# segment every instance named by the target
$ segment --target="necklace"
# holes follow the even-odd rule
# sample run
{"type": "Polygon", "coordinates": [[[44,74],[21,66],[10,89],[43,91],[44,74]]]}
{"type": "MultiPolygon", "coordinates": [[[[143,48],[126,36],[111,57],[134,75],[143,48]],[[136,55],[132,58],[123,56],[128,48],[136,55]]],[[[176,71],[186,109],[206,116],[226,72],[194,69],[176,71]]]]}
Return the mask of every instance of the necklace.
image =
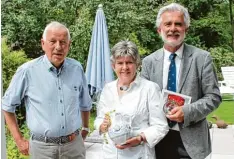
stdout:
{"type": "Polygon", "coordinates": [[[127,85],[123,86],[120,86],[119,90],[120,89],[122,91],[127,91],[129,88],[129,86],[125,86],[127,85]]]}

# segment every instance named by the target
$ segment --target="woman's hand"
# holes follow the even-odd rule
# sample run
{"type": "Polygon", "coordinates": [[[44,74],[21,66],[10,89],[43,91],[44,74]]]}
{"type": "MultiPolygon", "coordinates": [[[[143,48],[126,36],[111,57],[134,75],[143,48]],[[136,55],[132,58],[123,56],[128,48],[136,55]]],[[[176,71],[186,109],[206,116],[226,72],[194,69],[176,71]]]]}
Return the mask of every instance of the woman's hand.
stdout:
{"type": "Polygon", "coordinates": [[[104,133],[108,131],[108,129],[111,125],[111,120],[110,115],[106,114],[102,124],[101,124],[99,129],[101,133],[104,133]]]}
{"type": "Polygon", "coordinates": [[[140,145],[143,140],[142,141],[142,137],[143,136],[139,135],[138,136],[130,138],[125,142],[125,144],[120,145],[116,145],[115,144],[116,148],[121,149],[125,149],[131,147],[137,146],[140,145]]]}

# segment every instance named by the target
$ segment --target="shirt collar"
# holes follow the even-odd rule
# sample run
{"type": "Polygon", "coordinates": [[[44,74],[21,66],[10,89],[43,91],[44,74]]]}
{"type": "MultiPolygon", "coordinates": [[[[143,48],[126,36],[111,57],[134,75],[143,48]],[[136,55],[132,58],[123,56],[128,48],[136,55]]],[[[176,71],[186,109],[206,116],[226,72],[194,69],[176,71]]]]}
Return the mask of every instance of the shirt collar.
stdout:
{"type": "MultiPolygon", "coordinates": [[[[182,59],[184,47],[184,42],[180,47],[175,53],[177,56],[178,57],[181,59],[182,59]]],[[[165,56],[164,54],[164,56],[168,59],[169,59],[169,57],[172,52],[170,52],[164,48],[163,48],[165,56]]]]}
{"type": "Polygon", "coordinates": [[[136,74],[136,78],[134,80],[130,85],[130,88],[132,85],[136,85],[140,83],[140,78],[138,74],[136,74]]]}
{"type": "MultiPolygon", "coordinates": [[[[134,81],[131,82],[129,86],[129,89],[127,90],[129,90],[138,85],[139,84],[141,79],[139,75],[137,73],[136,75],[136,79],[135,77],[134,81]]],[[[118,78],[116,81],[116,87],[118,83],[118,78]]]]}
{"type": "MultiPolygon", "coordinates": [[[[57,69],[55,66],[52,65],[52,64],[49,60],[47,56],[45,55],[44,55],[43,59],[44,63],[45,61],[46,67],[49,71],[55,71],[56,73],[57,69]]],[[[58,73],[62,72],[60,71],[63,70],[66,65],[66,59],[65,57],[63,64],[62,65],[59,69],[57,73],[58,73]]]]}

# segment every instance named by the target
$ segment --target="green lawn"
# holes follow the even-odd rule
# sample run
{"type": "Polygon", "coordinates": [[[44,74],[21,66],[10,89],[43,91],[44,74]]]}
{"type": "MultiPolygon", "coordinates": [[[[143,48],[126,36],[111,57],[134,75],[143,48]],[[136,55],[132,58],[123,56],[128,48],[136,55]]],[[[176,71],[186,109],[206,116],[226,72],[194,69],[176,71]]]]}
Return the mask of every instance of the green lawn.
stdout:
{"type": "Polygon", "coordinates": [[[223,101],[217,110],[216,110],[209,115],[207,119],[213,123],[216,121],[210,116],[216,115],[221,119],[225,121],[226,123],[230,124],[234,124],[234,100],[225,100],[227,99],[231,99],[231,96],[230,98],[226,96],[224,96],[223,99],[223,101]]]}

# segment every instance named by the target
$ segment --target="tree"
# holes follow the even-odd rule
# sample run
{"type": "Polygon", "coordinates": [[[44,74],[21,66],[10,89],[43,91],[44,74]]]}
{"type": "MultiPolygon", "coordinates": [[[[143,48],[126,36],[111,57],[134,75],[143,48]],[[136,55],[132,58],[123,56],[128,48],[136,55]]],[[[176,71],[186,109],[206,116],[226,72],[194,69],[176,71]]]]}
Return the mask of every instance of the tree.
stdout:
{"type": "Polygon", "coordinates": [[[228,66],[234,66],[234,56],[233,52],[230,51],[230,50],[220,47],[214,47],[216,48],[212,48],[208,51],[210,51],[213,59],[214,65],[215,63],[216,70],[218,77],[219,80],[223,80],[222,71],[221,72],[221,67],[228,66]]]}
{"type": "Polygon", "coordinates": [[[232,9],[233,5],[233,0],[229,0],[229,4],[230,16],[230,20],[232,31],[232,49],[234,52],[234,22],[232,9]]]}
{"type": "Polygon", "coordinates": [[[21,0],[8,1],[4,0],[2,3],[2,21],[3,35],[7,36],[13,49],[24,49],[28,57],[35,58],[42,54],[40,43],[42,32],[46,24],[52,20],[63,22],[68,26],[71,31],[72,41],[72,47],[69,56],[79,60],[84,65],[86,61],[87,57],[96,10],[99,3],[103,3],[109,31],[110,46],[112,46],[121,39],[125,39],[130,38],[134,34],[144,50],[148,50],[147,47],[154,49],[160,44],[155,41],[160,41],[158,37],[155,33],[154,25],[157,6],[160,3],[156,1],[146,1],[134,0],[130,3],[127,1],[117,0],[113,2],[105,0],[101,1],[91,1],[79,0],[75,1],[67,0],[55,1],[37,0],[33,1],[21,0]]]}
{"type": "Polygon", "coordinates": [[[2,43],[1,45],[2,51],[2,64],[3,64],[2,68],[2,72],[3,88],[3,92],[5,92],[7,88],[8,87],[10,82],[18,67],[24,63],[30,60],[26,58],[26,56],[23,50],[15,51],[11,51],[9,47],[8,47],[6,43],[6,39],[4,38],[1,39],[2,43]]]}
{"type": "Polygon", "coordinates": [[[16,50],[23,49],[28,56],[33,58],[37,57],[43,53],[41,49],[40,40],[42,36],[42,33],[46,25],[51,21],[59,21],[64,23],[68,26],[74,23],[74,21],[76,18],[76,11],[79,1],[69,1],[63,0],[59,1],[53,0],[48,1],[46,0],[36,0],[32,1],[24,0],[15,0],[11,1],[3,0],[2,3],[2,34],[8,38],[8,42],[11,46],[12,49],[16,50]]]}
{"type": "MultiPolygon", "coordinates": [[[[2,72],[3,88],[3,92],[5,92],[8,87],[10,82],[18,67],[24,63],[30,60],[30,59],[27,58],[26,55],[23,50],[15,51],[11,51],[9,47],[6,43],[6,39],[4,38],[2,38],[2,42],[1,46],[2,50],[2,72]]],[[[22,106],[18,107],[17,107],[16,111],[18,122],[20,126],[25,122],[25,108],[22,106]]]]}
{"type": "MultiPolygon", "coordinates": [[[[131,2],[128,0],[98,0],[94,1],[78,0],[74,1],[70,0],[62,0],[58,1],[54,0],[36,0],[32,1],[22,0],[14,0],[12,1],[2,0],[2,34],[7,37],[12,49],[23,49],[28,57],[35,58],[42,54],[40,43],[41,36],[46,24],[54,20],[62,22],[70,29],[72,40],[71,50],[68,56],[76,59],[80,61],[84,67],[88,56],[89,48],[94,20],[98,4],[102,3],[107,22],[110,44],[111,47],[120,40],[127,39],[134,41],[140,49],[140,53],[144,56],[149,54],[162,47],[162,40],[156,32],[155,22],[157,13],[160,7],[165,4],[174,1],[172,0],[132,0],[131,2]]],[[[198,0],[194,1],[188,0],[178,0],[176,1],[187,7],[191,16],[191,20],[192,24],[187,35],[186,40],[187,43],[203,48],[207,50],[214,47],[221,47],[231,51],[232,43],[232,37],[234,32],[230,24],[229,12],[231,3],[226,0],[198,0]]]]}

